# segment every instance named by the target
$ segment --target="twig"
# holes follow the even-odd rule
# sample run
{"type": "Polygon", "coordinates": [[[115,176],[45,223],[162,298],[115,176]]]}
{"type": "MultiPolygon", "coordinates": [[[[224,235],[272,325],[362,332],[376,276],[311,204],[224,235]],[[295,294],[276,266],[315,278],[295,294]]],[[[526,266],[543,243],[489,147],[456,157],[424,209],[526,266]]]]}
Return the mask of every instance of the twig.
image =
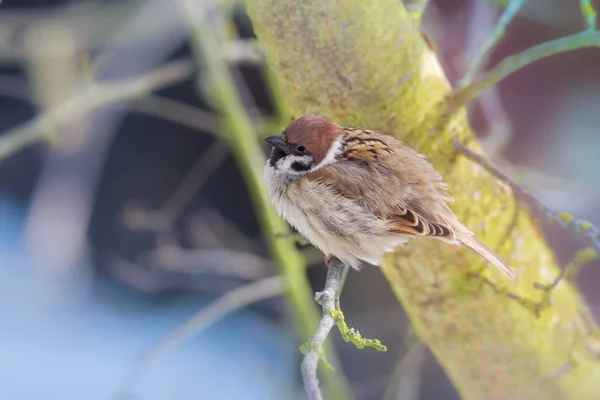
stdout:
{"type": "Polygon", "coordinates": [[[498,65],[469,84],[465,86],[459,86],[452,94],[448,100],[448,114],[451,114],[477,97],[486,90],[508,76],[520,69],[536,61],[558,54],[577,49],[588,47],[600,47],[600,31],[585,31],[579,33],[546,42],[532,47],[518,54],[504,58],[498,65]]]}
{"type": "Polygon", "coordinates": [[[488,59],[491,52],[504,35],[507,27],[514,18],[525,1],[526,0],[511,0],[510,4],[504,10],[494,28],[491,35],[486,40],[474,57],[465,75],[460,82],[459,86],[464,86],[470,84],[488,59]]]}
{"type": "Polygon", "coordinates": [[[550,296],[549,298],[550,291],[544,293],[541,300],[537,301],[524,297],[512,292],[504,286],[496,284],[493,280],[477,272],[471,272],[468,276],[478,279],[487,285],[497,294],[502,295],[514,301],[515,301],[526,309],[532,312],[535,317],[539,319],[541,311],[547,308],[551,305],[550,296]]]}
{"type": "MultiPolygon", "coordinates": [[[[503,106],[497,86],[493,86],[479,98],[479,104],[488,128],[488,135],[479,140],[481,145],[492,158],[496,157],[506,146],[512,135],[512,124],[503,106]]],[[[489,34],[493,29],[494,21],[496,13],[494,8],[477,1],[473,3],[470,17],[469,40],[469,44],[467,53],[470,59],[482,46],[481,41],[481,37],[489,34]]]]}
{"type": "Polygon", "coordinates": [[[515,301],[527,309],[533,312],[535,317],[539,318],[542,311],[550,307],[553,303],[551,297],[552,292],[557,285],[564,279],[571,279],[578,274],[583,267],[597,258],[599,254],[591,246],[577,252],[574,258],[566,267],[562,268],[561,273],[549,284],[544,284],[537,282],[533,283],[534,288],[542,291],[542,295],[540,301],[535,301],[516,294],[510,291],[506,288],[495,283],[490,279],[477,272],[470,273],[470,275],[479,279],[490,287],[495,293],[503,295],[510,299],[515,301]]]}
{"type": "Polygon", "coordinates": [[[29,145],[41,140],[49,138],[51,131],[46,128],[50,126],[59,126],[69,121],[75,120],[90,111],[112,104],[128,100],[182,80],[191,75],[195,68],[193,63],[189,60],[179,60],[166,65],[151,72],[144,76],[131,80],[121,80],[98,84],[92,89],[87,90],[60,105],[54,110],[36,117],[24,124],[11,129],[0,137],[0,161],[29,145]]]}
{"type": "Polygon", "coordinates": [[[316,293],[315,299],[322,304],[323,312],[322,317],[314,334],[306,346],[306,353],[301,365],[301,369],[304,383],[305,390],[308,396],[309,400],[323,400],[319,385],[317,374],[317,369],[319,361],[323,355],[323,344],[335,323],[335,319],[332,314],[336,309],[336,303],[339,295],[342,273],[344,266],[337,258],[333,258],[329,264],[325,286],[324,290],[316,293]]]}
{"type": "Polygon", "coordinates": [[[232,245],[236,250],[254,253],[259,251],[260,245],[255,242],[233,224],[217,212],[209,210],[205,210],[195,213],[189,217],[190,228],[188,241],[193,248],[216,249],[230,248],[232,245]]]}
{"type": "Polygon", "coordinates": [[[136,111],[151,116],[163,119],[174,123],[179,124],[204,132],[210,133],[216,135],[219,131],[219,121],[217,116],[213,113],[176,100],[156,95],[148,95],[138,98],[132,105],[132,111],[136,111]]]}
{"type": "Polygon", "coordinates": [[[588,30],[593,31],[596,29],[597,19],[597,13],[592,4],[591,0],[579,0],[581,10],[586,26],[588,30]]]}
{"type": "Polygon", "coordinates": [[[335,323],[338,327],[343,339],[354,344],[357,348],[372,347],[379,351],[387,351],[387,348],[379,340],[362,338],[359,332],[352,328],[347,327],[340,306],[340,294],[349,270],[339,259],[333,257],[328,264],[328,271],[324,290],[316,293],[315,299],[322,307],[323,314],[314,334],[308,342],[301,347],[305,355],[301,365],[301,369],[305,388],[309,400],[323,400],[319,385],[317,371],[319,359],[324,361],[326,366],[331,367],[324,357],[324,349],[323,345],[335,323]]]}
{"type": "Polygon", "coordinates": [[[477,1],[481,1],[491,6],[498,6],[505,7],[509,5],[511,0],[479,0],[477,1]]]}
{"type": "Polygon", "coordinates": [[[574,258],[566,267],[562,269],[560,274],[549,284],[534,283],[535,288],[548,292],[552,290],[564,279],[570,279],[577,274],[584,267],[591,262],[595,260],[598,256],[597,250],[592,247],[587,247],[577,252],[574,258]]]}
{"type": "Polygon", "coordinates": [[[196,163],[180,183],[177,188],[165,203],[163,208],[169,215],[173,219],[177,218],[181,212],[201,189],[204,184],[215,170],[224,163],[227,158],[228,153],[227,148],[222,142],[215,142],[208,147],[205,153],[196,163]]]}
{"type": "Polygon", "coordinates": [[[482,156],[473,151],[460,142],[458,138],[454,138],[454,145],[457,150],[465,156],[478,164],[491,174],[510,187],[519,200],[532,211],[535,210],[543,214],[550,220],[558,221],[564,227],[572,230],[587,239],[594,248],[597,253],[600,254],[600,230],[590,222],[584,220],[576,219],[570,214],[565,212],[559,213],[544,205],[520,186],[503,173],[496,168],[487,160],[482,156]]]}
{"type": "Polygon", "coordinates": [[[123,398],[128,396],[139,379],[154,359],[163,352],[193,336],[197,336],[220,319],[233,312],[265,299],[280,295],[285,289],[284,280],[279,276],[274,276],[250,283],[229,292],[213,302],[172,331],[163,339],[148,349],[141,355],[124,383],[120,393],[123,398]]]}
{"type": "Polygon", "coordinates": [[[183,211],[201,189],[213,172],[220,167],[227,158],[228,152],[228,148],[221,142],[215,141],[207,148],[196,162],[183,178],[175,190],[160,209],[150,209],[134,204],[130,204],[126,206],[122,213],[122,221],[125,227],[130,230],[141,231],[153,231],[157,233],[168,231],[171,229],[183,211]]]}
{"type": "Polygon", "coordinates": [[[264,278],[273,267],[270,261],[255,254],[225,249],[211,250],[207,249],[193,250],[176,247],[169,247],[164,249],[152,250],[144,253],[139,257],[140,262],[167,271],[184,273],[189,276],[206,275],[217,275],[234,277],[238,279],[253,280],[264,278]]]}
{"type": "MultiPolygon", "coordinates": [[[[112,277],[122,282],[126,285],[140,292],[152,294],[170,292],[174,290],[187,290],[213,296],[221,296],[226,293],[237,288],[242,284],[250,282],[242,280],[237,276],[229,276],[225,274],[218,276],[195,275],[190,273],[157,268],[152,265],[143,265],[136,262],[132,262],[118,255],[111,255],[107,263],[108,271],[112,277]]],[[[280,310],[279,306],[273,305],[272,309],[280,310]]],[[[261,279],[269,275],[265,273],[258,278],[261,279]]],[[[208,268],[214,268],[214,266],[205,266],[208,268]]],[[[200,269],[204,265],[198,265],[200,269]]],[[[268,272],[272,272],[271,268],[268,272]]]]}

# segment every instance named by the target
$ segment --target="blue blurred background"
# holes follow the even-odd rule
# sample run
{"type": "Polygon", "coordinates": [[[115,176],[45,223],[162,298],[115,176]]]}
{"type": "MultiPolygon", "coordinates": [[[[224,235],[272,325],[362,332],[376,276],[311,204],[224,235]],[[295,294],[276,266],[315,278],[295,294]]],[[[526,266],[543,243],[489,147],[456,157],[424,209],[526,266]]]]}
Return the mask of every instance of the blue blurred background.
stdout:
{"type": "MultiPolygon", "coordinates": [[[[216,298],[241,285],[274,274],[241,174],[228,152],[210,132],[215,121],[205,92],[198,91],[194,74],[156,93],[204,110],[204,131],[167,120],[134,101],[108,107],[59,128],[60,140],[32,145],[0,161],[0,399],[115,399],[122,387],[132,383],[131,370],[142,353],[216,298]],[[170,220],[159,211],[172,202],[179,203],[176,219],[170,220]]],[[[96,80],[128,79],[145,74],[165,63],[191,57],[187,31],[173,4],[160,0],[3,0],[0,4],[0,135],[21,125],[72,95],[86,80],[84,63],[105,57],[94,74],[96,80]]],[[[598,49],[585,49],[553,57],[519,71],[471,107],[471,120],[484,146],[498,166],[551,207],[600,224],[600,120],[600,55],[598,49]]],[[[299,381],[299,344],[283,300],[275,296],[227,316],[193,338],[158,355],[133,384],[133,395],[141,399],[303,399],[299,381]]],[[[377,269],[350,274],[342,299],[347,319],[365,335],[381,339],[391,350],[387,353],[359,351],[335,337],[343,368],[358,399],[381,399],[403,350],[408,324],[400,306],[377,269]]],[[[472,50],[481,44],[501,9],[488,5],[502,2],[440,0],[431,2],[424,24],[453,83],[465,72],[472,50]]],[[[536,44],[584,29],[576,0],[530,0],[492,56],[491,63],[536,44]]],[[[232,52],[232,68],[245,106],[254,120],[269,119],[275,109],[259,61],[243,53],[232,52]]],[[[430,354],[423,350],[411,362],[414,379],[405,384],[405,399],[457,399],[449,380],[430,354]]],[[[563,266],[586,244],[583,239],[555,225],[543,224],[545,233],[563,266]]],[[[600,314],[599,262],[585,268],[578,280],[597,319],[600,314]]],[[[221,1],[219,5],[233,10],[230,15],[242,41],[253,38],[252,27],[239,1],[221,1]]],[[[325,274],[320,253],[309,247],[303,250],[311,266],[308,273],[316,291],[322,286],[325,274]]]]}

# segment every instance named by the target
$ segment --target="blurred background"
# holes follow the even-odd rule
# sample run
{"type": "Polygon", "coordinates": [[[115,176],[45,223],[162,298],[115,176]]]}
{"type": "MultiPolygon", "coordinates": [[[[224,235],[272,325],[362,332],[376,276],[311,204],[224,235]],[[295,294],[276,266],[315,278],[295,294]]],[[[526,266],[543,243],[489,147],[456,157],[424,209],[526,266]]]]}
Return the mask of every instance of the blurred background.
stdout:
{"type": "MultiPolygon", "coordinates": [[[[0,2],[0,138],[21,137],[17,152],[0,151],[0,398],[16,400],[42,399],[114,399],[125,387],[141,399],[304,399],[299,372],[300,355],[292,321],[275,280],[262,300],[225,316],[188,340],[135,362],[177,327],[224,294],[277,273],[267,256],[265,242],[242,175],[222,138],[221,126],[211,104],[211,83],[191,55],[188,27],[174,3],[161,0],[4,0],[0,2]],[[102,82],[113,82],[109,90],[153,95],[128,96],[92,110],[79,107],[94,100],[84,93],[102,82]],[[58,122],[43,117],[65,103],[58,122]],[[136,365],[144,367],[143,373],[131,374],[136,365]],[[41,130],[49,141],[35,140],[41,130]]],[[[551,207],[600,224],[600,106],[600,50],[584,49],[549,58],[515,73],[470,108],[472,124],[495,164],[551,207]]],[[[406,353],[411,331],[403,312],[378,269],[350,273],[341,299],[347,321],[365,336],[378,338],[390,348],[387,353],[357,349],[332,333],[344,370],[357,399],[381,399],[394,375],[400,399],[458,399],[449,381],[429,352],[418,346],[406,353]]],[[[222,48],[242,101],[259,134],[266,137],[291,116],[277,115],[278,106],[241,0],[205,1],[213,6],[210,18],[219,22],[222,48]]],[[[432,0],[424,18],[424,30],[430,37],[451,81],[456,83],[497,18],[502,1],[432,0]]],[[[577,2],[569,0],[529,0],[490,59],[490,64],[535,44],[585,29],[577,2]]],[[[544,232],[563,266],[586,244],[583,239],[557,225],[544,223],[544,232]]],[[[600,315],[600,265],[597,261],[581,272],[578,281],[596,318],[600,315]]],[[[320,252],[302,245],[314,291],[322,289],[326,272],[320,252]]]]}

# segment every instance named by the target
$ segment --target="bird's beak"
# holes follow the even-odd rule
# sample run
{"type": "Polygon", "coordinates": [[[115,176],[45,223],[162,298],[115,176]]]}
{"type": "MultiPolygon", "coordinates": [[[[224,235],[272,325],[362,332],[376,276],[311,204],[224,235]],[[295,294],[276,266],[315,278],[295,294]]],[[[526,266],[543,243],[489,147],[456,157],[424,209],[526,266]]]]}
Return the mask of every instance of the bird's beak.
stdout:
{"type": "Polygon", "coordinates": [[[288,149],[288,145],[284,142],[283,138],[283,134],[279,134],[279,135],[272,136],[265,139],[266,142],[270,145],[283,151],[285,151],[288,149]]]}

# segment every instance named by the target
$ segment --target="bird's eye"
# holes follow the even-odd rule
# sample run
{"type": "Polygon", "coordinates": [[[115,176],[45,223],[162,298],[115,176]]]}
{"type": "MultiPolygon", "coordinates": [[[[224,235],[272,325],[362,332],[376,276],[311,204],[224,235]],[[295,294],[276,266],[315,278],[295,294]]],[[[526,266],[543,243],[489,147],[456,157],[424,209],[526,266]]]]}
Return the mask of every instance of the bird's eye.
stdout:
{"type": "Polygon", "coordinates": [[[301,153],[305,152],[306,150],[306,148],[304,146],[300,145],[296,147],[296,151],[297,151],[301,153]]]}

